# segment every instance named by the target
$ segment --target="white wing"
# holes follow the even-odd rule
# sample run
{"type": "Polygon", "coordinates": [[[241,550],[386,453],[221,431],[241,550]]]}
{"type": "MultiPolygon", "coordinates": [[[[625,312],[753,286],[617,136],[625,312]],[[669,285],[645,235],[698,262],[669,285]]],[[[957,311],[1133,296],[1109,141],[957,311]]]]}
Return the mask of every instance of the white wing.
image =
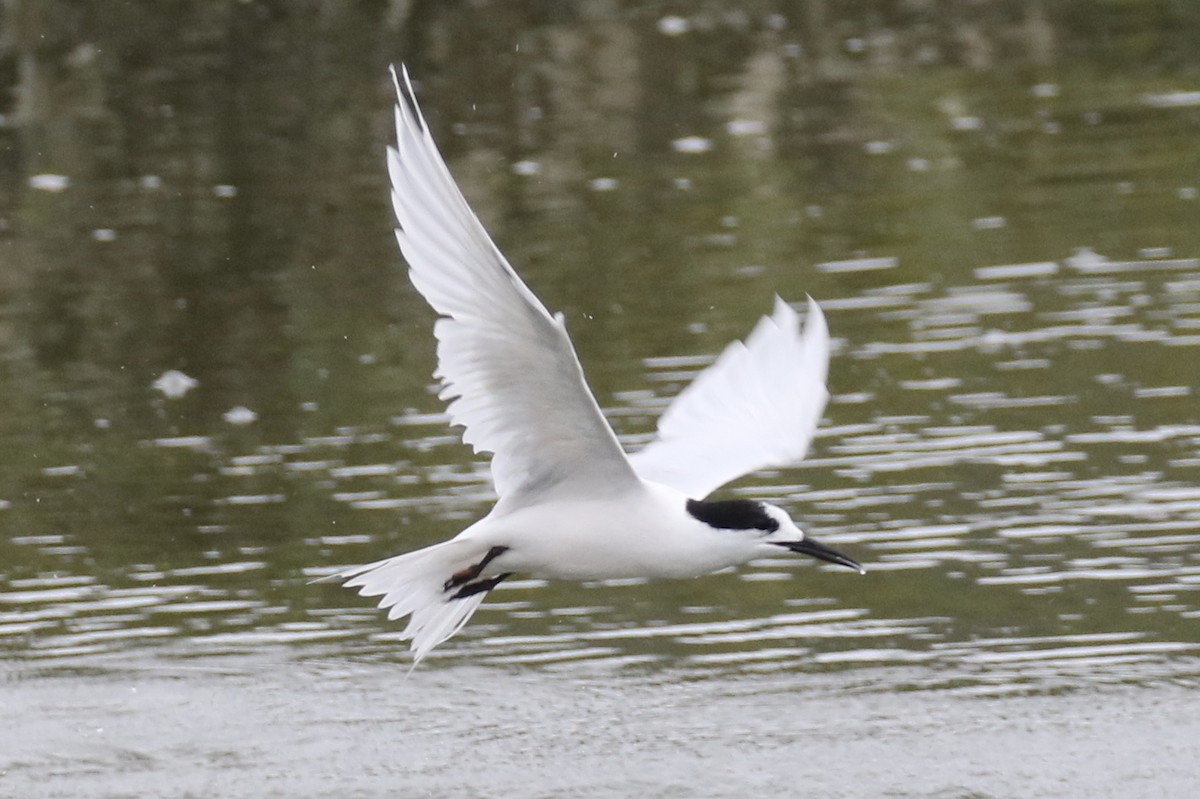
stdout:
{"type": "Polygon", "coordinates": [[[439,377],[453,424],[464,426],[463,439],[477,451],[492,453],[491,469],[497,493],[506,501],[528,501],[561,491],[589,495],[636,485],[638,480],[588,387],[560,314],[553,318],[499,252],[457,188],[421,114],[406,70],[401,82],[392,69],[398,99],[396,108],[397,148],[388,148],[387,157],[399,246],[410,267],[410,278],[417,289],[442,317],[435,325],[439,377]]]}
{"type": "Polygon", "coordinates": [[[823,314],[817,304],[809,297],[807,320],[802,334],[797,313],[777,296],[773,316],[762,318],[745,342],[732,342],[712,365],[702,372],[671,404],[658,422],[658,438],[629,458],[640,477],[671,486],[694,498],[703,498],[721,485],[763,467],[782,465],[800,460],[807,451],[829,396],[826,386],[829,358],[829,334],[823,314]]]}

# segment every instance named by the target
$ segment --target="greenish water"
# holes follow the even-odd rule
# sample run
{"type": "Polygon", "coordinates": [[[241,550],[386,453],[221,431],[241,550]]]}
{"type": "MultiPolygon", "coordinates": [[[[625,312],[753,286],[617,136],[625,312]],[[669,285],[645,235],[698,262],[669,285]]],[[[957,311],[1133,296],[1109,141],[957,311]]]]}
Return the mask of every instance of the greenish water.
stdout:
{"type": "Polygon", "coordinates": [[[1044,58],[1032,23],[980,22],[992,61],[969,69],[919,21],[745,17],[697,17],[683,34],[649,12],[515,19],[496,9],[427,16],[343,11],[311,19],[251,3],[195,22],[187,38],[158,17],[82,37],[33,19],[0,52],[25,100],[0,110],[0,707],[29,723],[0,733],[0,794],[54,796],[575,795],[795,795],[799,784],[816,796],[1093,796],[1121,783],[1131,795],[1184,795],[1196,771],[1194,693],[1200,663],[1200,72],[1181,55],[1192,27],[1111,10],[1088,26],[1043,19],[1053,44],[1044,58]],[[353,594],[310,578],[449,537],[490,507],[487,473],[446,425],[432,387],[432,314],[408,284],[391,236],[382,153],[391,119],[385,64],[404,55],[414,66],[426,112],[459,183],[515,266],[550,308],[564,311],[592,387],[621,438],[635,448],[687,379],[770,309],[773,294],[822,302],[835,340],[830,406],[811,458],[793,468],[749,477],[730,491],[782,503],[809,532],[865,562],[868,576],[783,559],[692,581],[607,584],[504,583],[466,629],[409,677],[400,628],[353,594]],[[174,399],[154,383],[172,369],[197,382],[174,399]],[[464,30],[480,37],[479,52],[461,53],[464,30]],[[52,45],[27,44],[39,23],[52,45]]]}

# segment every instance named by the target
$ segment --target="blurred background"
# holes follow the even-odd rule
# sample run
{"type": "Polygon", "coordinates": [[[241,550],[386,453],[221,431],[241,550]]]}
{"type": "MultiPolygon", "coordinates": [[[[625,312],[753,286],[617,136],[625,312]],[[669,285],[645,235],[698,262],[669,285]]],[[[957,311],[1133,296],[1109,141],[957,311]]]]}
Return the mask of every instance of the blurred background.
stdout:
{"type": "Polygon", "coordinates": [[[154,794],[170,786],[225,796],[316,795],[336,784],[365,796],[399,785],[401,795],[470,795],[470,772],[447,754],[448,741],[467,746],[493,786],[528,795],[723,795],[749,787],[785,797],[801,778],[819,795],[1091,795],[1120,781],[1136,795],[1182,795],[1196,764],[1194,720],[1178,711],[1200,672],[1200,4],[1178,0],[815,0],[724,2],[125,1],[0,1],[0,698],[35,727],[0,735],[0,792],[52,776],[65,796],[154,794]],[[550,308],[563,311],[596,397],[631,450],[647,438],[670,397],[780,297],[821,302],[835,339],[829,410],[810,458],[795,468],[751,476],[725,492],[779,501],[809,532],[866,563],[869,576],[785,559],[690,582],[572,585],[513,580],[407,682],[401,629],[352,593],[309,579],[451,536],[491,507],[488,470],[446,425],[433,383],[433,314],[408,283],[393,237],[383,152],[392,135],[389,63],[407,63],[430,125],[462,190],[517,270],[550,308]],[[858,770],[859,787],[846,793],[834,772],[761,762],[765,727],[777,752],[796,745],[858,770]],[[620,705],[669,747],[634,747],[620,705]],[[356,764],[335,777],[313,761],[356,764]],[[538,701],[514,708],[514,684],[538,701]],[[401,736],[388,720],[419,719],[401,736]],[[1085,729],[1086,745],[1055,747],[1085,729]],[[390,762],[397,739],[410,758],[390,762]]]}

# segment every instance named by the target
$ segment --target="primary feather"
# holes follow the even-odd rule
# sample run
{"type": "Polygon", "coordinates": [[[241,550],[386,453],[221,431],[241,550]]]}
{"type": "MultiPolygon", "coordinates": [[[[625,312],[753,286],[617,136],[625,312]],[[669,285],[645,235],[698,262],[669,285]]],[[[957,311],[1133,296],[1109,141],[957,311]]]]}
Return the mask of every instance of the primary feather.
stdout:
{"type": "Polygon", "coordinates": [[[798,461],[806,454],[829,396],[826,387],[829,358],[829,336],[825,320],[817,304],[810,297],[806,322],[802,334],[798,314],[777,296],[773,316],[762,318],[744,343],[735,341],[676,398],[659,420],[657,438],[631,457],[632,466],[643,479],[653,480],[675,488],[692,497],[703,498],[722,485],[758,469],[798,461]]]}
{"type": "Polygon", "coordinates": [[[552,317],[499,252],[453,181],[420,112],[406,71],[402,80],[392,71],[397,95],[396,113],[397,147],[388,149],[388,165],[397,227],[396,236],[416,288],[442,317],[436,324],[438,376],[453,424],[464,426],[463,439],[478,452],[492,453],[491,470],[497,494],[510,504],[562,495],[579,496],[636,485],[637,478],[587,385],[561,316],[552,317]]]}

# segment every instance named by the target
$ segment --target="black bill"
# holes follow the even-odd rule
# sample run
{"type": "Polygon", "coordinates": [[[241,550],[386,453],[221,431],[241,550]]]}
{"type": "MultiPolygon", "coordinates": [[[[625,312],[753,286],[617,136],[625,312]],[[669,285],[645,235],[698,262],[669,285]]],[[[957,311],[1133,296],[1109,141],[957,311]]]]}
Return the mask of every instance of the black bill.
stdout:
{"type": "Polygon", "coordinates": [[[780,545],[793,552],[810,556],[820,560],[852,568],[861,574],[865,574],[866,570],[855,560],[813,539],[807,538],[796,542],[776,542],[780,545]]]}

